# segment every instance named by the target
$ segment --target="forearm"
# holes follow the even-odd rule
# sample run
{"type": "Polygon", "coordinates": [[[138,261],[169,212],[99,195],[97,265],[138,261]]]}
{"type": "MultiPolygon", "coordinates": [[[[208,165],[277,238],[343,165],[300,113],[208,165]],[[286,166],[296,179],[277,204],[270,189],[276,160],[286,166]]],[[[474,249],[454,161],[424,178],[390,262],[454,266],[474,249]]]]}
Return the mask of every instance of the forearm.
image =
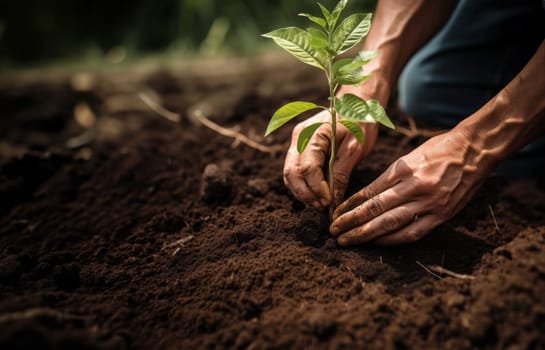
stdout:
{"type": "MultiPolygon", "coordinates": [[[[367,99],[378,99],[383,106],[387,105],[391,90],[396,83],[402,69],[415,52],[423,45],[436,33],[446,20],[452,11],[457,0],[380,0],[376,9],[372,26],[363,46],[363,50],[377,50],[379,55],[363,68],[368,74],[372,72],[372,77],[360,86],[355,87],[348,85],[342,86],[337,95],[352,93],[367,99]]],[[[368,154],[374,146],[378,133],[377,124],[361,123],[366,136],[365,150],[364,154],[368,154]]]]}
{"type": "Polygon", "coordinates": [[[377,50],[379,54],[372,62],[365,67],[366,71],[373,72],[373,77],[362,86],[364,95],[366,90],[372,91],[374,98],[378,98],[384,105],[387,101],[392,88],[396,83],[402,69],[415,52],[421,47],[439,30],[451,13],[457,0],[380,0],[375,13],[373,23],[364,45],[363,50],[377,50]]]}
{"type": "Polygon", "coordinates": [[[515,153],[538,136],[545,132],[545,72],[544,68],[545,56],[545,40],[530,61],[514,79],[490,101],[475,113],[463,121],[455,128],[463,133],[472,144],[474,159],[472,163],[481,165],[485,168],[493,166],[502,160],[515,153]]]}

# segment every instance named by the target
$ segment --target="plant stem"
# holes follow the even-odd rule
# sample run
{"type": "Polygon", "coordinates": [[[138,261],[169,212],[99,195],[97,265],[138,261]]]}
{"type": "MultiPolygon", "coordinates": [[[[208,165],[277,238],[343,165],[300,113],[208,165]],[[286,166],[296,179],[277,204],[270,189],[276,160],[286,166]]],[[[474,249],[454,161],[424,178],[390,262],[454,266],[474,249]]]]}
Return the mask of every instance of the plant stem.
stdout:
{"type": "Polygon", "coordinates": [[[329,187],[332,198],[329,209],[329,216],[331,221],[336,204],[335,202],[334,187],[335,182],[334,179],[334,165],[336,154],[336,126],[337,121],[335,105],[335,83],[333,80],[333,71],[332,73],[333,60],[330,61],[329,68],[329,77],[328,81],[329,85],[329,99],[330,103],[329,110],[331,117],[331,128],[330,151],[330,156],[328,165],[329,175],[328,179],[329,187]]]}

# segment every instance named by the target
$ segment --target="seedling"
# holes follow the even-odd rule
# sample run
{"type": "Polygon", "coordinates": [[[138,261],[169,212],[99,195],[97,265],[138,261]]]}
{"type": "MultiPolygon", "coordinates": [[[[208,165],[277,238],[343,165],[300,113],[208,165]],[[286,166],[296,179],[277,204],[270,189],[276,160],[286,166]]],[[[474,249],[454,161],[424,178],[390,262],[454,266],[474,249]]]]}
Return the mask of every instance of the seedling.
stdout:
{"type": "MultiPolygon", "coordinates": [[[[300,154],[304,151],[312,136],[322,124],[327,123],[331,124],[331,137],[328,168],[328,182],[330,193],[334,193],[334,176],[333,169],[336,153],[336,133],[337,123],[344,125],[354,136],[361,145],[365,142],[365,136],[360,127],[359,123],[379,123],[389,128],[395,128],[379,101],[373,99],[365,100],[353,94],[346,94],[339,98],[335,97],[335,92],[340,85],[360,85],[371,76],[364,73],[363,67],[378,55],[376,51],[360,51],[355,58],[346,58],[338,59],[337,57],[357,45],[368,33],[371,23],[372,14],[368,13],[352,14],[339,23],[340,16],[347,4],[348,0],[340,0],[332,12],[318,2],[323,17],[314,16],[310,14],[303,13],[299,15],[309,19],[315,26],[306,30],[296,27],[290,27],[278,29],[262,36],[273,39],[275,43],[301,61],[324,71],[328,83],[329,93],[329,106],[321,106],[311,102],[298,101],[288,103],[277,110],[270,120],[266,130],[265,137],[302,113],[315,109],[321,109],[329,111],[331,118],[329,122],[322,122],[314,123],[304,128],[298,137],[297,149],[300,154]]],[[[331,202],[330,213],[335,209],[334,201],[331,202]]]]}

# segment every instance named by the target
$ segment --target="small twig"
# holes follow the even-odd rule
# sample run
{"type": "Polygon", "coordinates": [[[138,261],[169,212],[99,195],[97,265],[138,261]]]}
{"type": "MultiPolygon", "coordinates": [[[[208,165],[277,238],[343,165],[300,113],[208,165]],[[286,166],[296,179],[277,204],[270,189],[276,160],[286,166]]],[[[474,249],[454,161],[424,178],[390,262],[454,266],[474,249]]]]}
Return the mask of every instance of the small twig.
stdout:
{"type": "Polygon", "coordinates": [[[167,119],[173,122],[179,123],[181,120],[181,116],[178,114],[170,111],[165,108],[161,105],[157,103],[150,98],[144,93],[139,93],[139,95],[138,95],[146,105],[158,114],[167,119]]]}
{"type": "Polygon", "coordinates": [[[0,324],[17,321],[35,319],[49,319],[58,321],[81,322],[85,322],[87,317],[75,315],[70,314],[61,312],[56,310],[45,308],[34,308],[11,313],[0,314],[0,324]]]}
{"type": "Polygon", "coordinates": [[[171,243],[167,244],[163,246],[163,249],[171,248],[175,247],[175,249],[173,253],[172,252],[172,256],[176,255],[187,242],[191,241],[194,237],[193,235],[189,235],[187,236],[182,238],[171,243]]]}
{"type": "Polygon", "coordinates": [[[441,278],[438,274],[435,273],[426,266],[418,261],[417,259],[416,262],[416,263],[427,272],[438,279],[442,279],[441,278]]]}
{"type": "Polygon", "coordinates": [[[165,245],[165,248],[168,248],[176,246],[183,245],[193,239],[194,237],[193,235],[189,235],[187,236],[169,244],[165,245]]]}
{"type": "Polygon", "coordinates": [[[235,142],[240,142],[245,144],[250,147],[265,153],[273,154],[279,151],[283,147],[279,145],[270,147],[259,143],[251,139],[245,135],[234,130],[223,127],[217,124],[209,119],[198,109],[195,113],[195,118],[205,126],[220,134],[224,136],[230,137],[235,139],[235,142]]]}
{"type": "Polygon", "coordinates": [[[414,120],[413,116],[408,116],[407,119],[410,128],[408,128],[397,126],[396,127],[395,131],[411,139],[418,137],[433,137],[446,131],[444,130],[438,130],[418,129],[414,120]]]}
{"type": "MultiPolygon", "coordinates": [[[[282,145],[268,146],[259,143],[234,129],[228,129],[210,120],[198,109],[195,113],[194,119],[210,129],[224,136],[233,138],[234,140],[232,146],[235,147],[239,144],[243,143],[252,148],[265,153],[274,154],[280,151],[283,147],[282,145]]],[[[161,116],[173,122],[180,122],[182,117],[178,114],[170,111],[165,108],[151,99],[145,93],[140,93],[139,96],[148,107],[161,116]]]]}
{"type": "Polygon", "coordinates": [[[500,230],[499,226],[497,222],[495,214],[491,205],[489,204],[488,206],[493,222],[498,233],[501,235],[503,233],[500,230]]]}
{"type": "Polygon", "coordinates": [[[460,279],[470,280],[474,280],[475,278],[476,277],[470,275],[457,273],[440,266],[434,265],[429,265],[427,266],[429,270],[438,273],[448,275],[448,276],[460,279]]]}

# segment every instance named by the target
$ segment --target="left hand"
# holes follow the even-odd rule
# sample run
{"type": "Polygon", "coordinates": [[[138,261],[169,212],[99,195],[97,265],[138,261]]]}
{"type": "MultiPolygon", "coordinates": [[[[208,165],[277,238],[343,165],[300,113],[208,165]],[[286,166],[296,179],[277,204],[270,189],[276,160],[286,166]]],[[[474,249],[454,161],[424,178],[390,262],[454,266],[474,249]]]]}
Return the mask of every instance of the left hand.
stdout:
{"type": "Polygon", "coordinates": [[[382,245],[389,245],[413,242],[420,239],[437,226],[451,218],[465,206],[482,183],[492,168],[492,164],[483,164],[480,152],[471,142],[464,132],[455,129],[432,138],[408,154],[395,161],[380,177],[342,203],[334,212],[330,231],[341,246],[371,242],[382,245]]]}

